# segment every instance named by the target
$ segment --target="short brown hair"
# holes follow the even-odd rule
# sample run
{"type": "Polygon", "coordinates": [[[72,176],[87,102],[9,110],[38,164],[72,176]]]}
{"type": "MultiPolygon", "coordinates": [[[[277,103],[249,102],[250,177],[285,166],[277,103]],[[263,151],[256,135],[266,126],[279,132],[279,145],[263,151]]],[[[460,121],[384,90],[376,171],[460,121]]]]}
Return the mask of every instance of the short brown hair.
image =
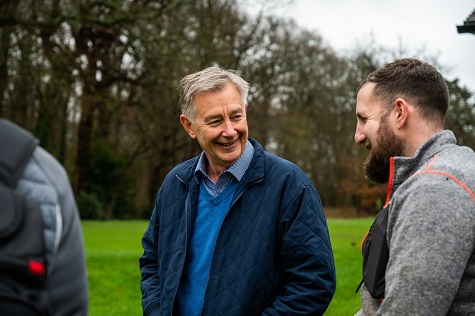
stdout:
{"type": "Polygon", "coordinates": [[[384,67],[373,72],[359,85],[358,90],[366,83],[376,83],[372,93],[374,97],[389,106],[399,97],[404,98],[413,103],[418,109],[423,117],[429,120],[437,123],[443,126],[449,103],[449,96],[448,87],[442,75],[432,66],[425,62],[412,58],[400,59],[388,64],[384,67]]]}

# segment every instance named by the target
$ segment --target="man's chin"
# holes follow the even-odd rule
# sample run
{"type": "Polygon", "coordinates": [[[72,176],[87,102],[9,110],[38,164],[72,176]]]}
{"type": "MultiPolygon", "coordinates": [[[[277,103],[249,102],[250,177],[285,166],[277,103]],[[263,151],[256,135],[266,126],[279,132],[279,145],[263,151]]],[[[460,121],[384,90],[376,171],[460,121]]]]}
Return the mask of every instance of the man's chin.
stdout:
{"type": "Polygon", "coordinates": [[[371,160],[366,161],[364,167],[364,173],[366,178],[376,183],[384,183],[388,182],[389,176],[389,162],[383,161],[376,161],[373,159],[369,159],[371,160]]]}
{"type": "Polygon", "coordinates": [[[389,176],[382,178],[384,177],[379,177],[371,175],[369,175],[365,173],[365,178],[375,183],[382,184],[387,183],[388,181],[389,176]]]}

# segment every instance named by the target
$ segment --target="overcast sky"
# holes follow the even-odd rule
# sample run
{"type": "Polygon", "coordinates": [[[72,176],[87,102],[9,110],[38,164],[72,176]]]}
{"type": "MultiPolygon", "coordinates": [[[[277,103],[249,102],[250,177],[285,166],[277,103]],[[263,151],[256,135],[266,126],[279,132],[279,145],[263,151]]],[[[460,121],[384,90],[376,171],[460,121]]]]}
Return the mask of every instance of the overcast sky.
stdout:
{"type": "Polygon", "coordinates": [[[397,48],[400,42],[404,48],[412,52],[424,46],[429,56],[435,56],[440,64],[446,67],[450,67],[450,71],[442,74],[449,80],[460,78],[460,83],[475,93],[475,35],[468,33],[458,34],[456,26],[462,24],[475,8],[475,0],[361,0],[357,1],[345,0],[294,0],[292,4],[277,14],[293,18],[300,27],[317,31],[328,44],[337,51],[346,52],[366,44],[373,39],[376,44],[390,48],[397,48]]]}

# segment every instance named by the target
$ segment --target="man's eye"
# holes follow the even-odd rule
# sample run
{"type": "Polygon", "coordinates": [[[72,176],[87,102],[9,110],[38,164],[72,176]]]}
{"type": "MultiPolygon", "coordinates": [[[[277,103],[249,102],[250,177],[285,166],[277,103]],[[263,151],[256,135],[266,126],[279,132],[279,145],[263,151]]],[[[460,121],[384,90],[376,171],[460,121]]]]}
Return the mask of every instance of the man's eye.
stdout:
{"type": "Polygon", "coordinates": [[[219,120],[215,120],[210,122],[209,121],[208,125],[214,126],[218,125],[221,121],[219,120]]]}
{"type": "Polygon", "coordinates": [[[365,117],[358,117],[357,120],[359,123],[366,123],[367,122],[367,118],[365,117]]]}
{"type": "Polygon", "coordinates": [[[234,120],[238,120],[242,118],[244,116],[240,114],[239,115],[235,115],[231,118],[234,120]]]}

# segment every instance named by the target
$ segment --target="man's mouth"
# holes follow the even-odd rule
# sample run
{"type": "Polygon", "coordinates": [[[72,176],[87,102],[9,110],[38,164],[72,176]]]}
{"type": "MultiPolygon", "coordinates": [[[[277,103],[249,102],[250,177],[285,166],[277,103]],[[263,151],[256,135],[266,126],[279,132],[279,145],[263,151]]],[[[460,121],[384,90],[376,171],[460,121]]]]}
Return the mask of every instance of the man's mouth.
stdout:
{"type": "Polygon", "coordinates": [[[219,145],[227,147],[228,146],[230,146],[234,144],[239,140],[237,139],[231,142],[226,143],[222,143],[218,142],[219,145]]]}
{"type": "Polygon", "coordinates": [[[364,146],[367,148],[365,149],[371,150],[372,146],[371,142],[367,139],[366,139],[364,143],[364,146]]]}

